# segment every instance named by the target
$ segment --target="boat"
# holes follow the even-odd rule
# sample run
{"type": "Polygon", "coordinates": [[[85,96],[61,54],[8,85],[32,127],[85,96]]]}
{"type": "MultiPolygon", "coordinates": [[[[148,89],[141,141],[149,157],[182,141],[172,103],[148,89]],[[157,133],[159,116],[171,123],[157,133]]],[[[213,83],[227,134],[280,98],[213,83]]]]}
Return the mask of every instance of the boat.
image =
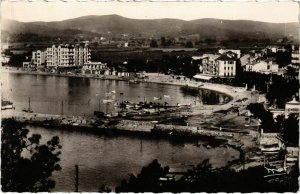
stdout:
{"type": "Polygon", "coordinates": [[[133,105],[129,104],[127,104],[126,107],[128,109],[130,109],[134,107],[133,105]]]}
{"type": "Polygon", "coordinates": [[[111,117],[118,117],[118,113],[117,112],[113,112],[112,114],[111,112],[111,117]]]}
{"type": "Polygon", "coordinates": [[[94,115],[97,117],[104,117],[105,115],[105,113],[101,111],[94,111],[94,115]]]}
{"type": "Polygon", "coordinates": [[[140,83],[140,81],[132,79],[128,81],[130,82],[128,83],[140,83]]]}
{"type": "Polygon", "coordinates": [[[28,109],[24,109],[21,111],[29,113],[33,113],[33,111],[28,109]]]}
{"type": "Polygon", "coordinates": [[[103,116],[110,118],[114,117],[118,117],[118,113],[108,113],[103,116]]]}
{"type": "Polygon", "coordinates": [[[177,106],[180,107],[190,107],[192,105],[190,104],[179,104],[178,102],[177,106]]]}
{"type": "Polygon", "coordinates": [[[127,112],[118,112],[118,115],[123,117],[127,116],[127,112]]]}
{"type": "Polygon", "coordinates": [[[2,100],[1,109],[2,110],[11,109],[15,108],[13,106],[13,103],[9,101],[5,100],[2,100]]]}
{"type": "Polygon", "coordinates": [[[111,99],[110,99],[105,99],[104,98],[103,103],[111,103],[115,101],[111,99]]]}
{"type": "Polygon", "coordinates": [[[114,106],[115,107],[117,108],[121,106],[119,103],[115,103],[114,106]]]}

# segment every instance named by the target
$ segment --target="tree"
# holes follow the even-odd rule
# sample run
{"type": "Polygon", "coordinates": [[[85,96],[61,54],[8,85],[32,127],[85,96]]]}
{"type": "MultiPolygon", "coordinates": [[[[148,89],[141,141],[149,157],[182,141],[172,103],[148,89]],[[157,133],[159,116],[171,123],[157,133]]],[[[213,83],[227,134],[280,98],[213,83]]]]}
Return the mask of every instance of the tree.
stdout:
{"type": "Polygon", "coordinates": [[[288,66],[287,65],[287,69],[285,75],[286,76],[289,78],[293,78],[297,76],[298,74],[296,70],[297,69],[292,68],[294,67],[288,66]]]}
{"type": "Polygon", "coordinates": [[[247,107],[247,108],[253,115],[261,120],[261,127],[266,131],[273,131],[274,133],[274,127],[275,125],[272,113],[266,110],[265,109],[263,105],[264,104],[256,103],[250,103],[247,107]]]}
{"type": "Polygon", "coordinates": [[[208,38],[204,40],[204,42],[210,45],[211,44],[212,44],[216,43],[216,39],[212,39],[208,38]]]}
{"type": "Polygon", "coordinates": [[[166,46],[166,38],[165,37],[161,37],[161,46],[166,46]]]}
{"type": "Polygon", "coordinates": [[[152,39],[150,43],[150,47],[154,48],[158,47],[158,45],[156,41],[157,40],[152,39]]]}
{"type": "Polygon", "coordinates": [[[283,138],[287,143],[289,145],[298,147],[299,143],[299,121],[296,115],[292,114],[287,118],[287,119],[283,121],[283,125],[282,136],[283,138]]]}
{"type": "Polygon", "coordinates": [[[172,40],[170,39],[166,39],[165,37],[161,37],[161,46],[170,46],[172,44],[172,40]]]}
{"type": "Polygon", "coordinates": [[[193,43],[191,41],[187,41],[189,42],[186,42],[185,47],[188,48],[193,48],[193,43]]]}
{"type": "Polygon", "coordinates": [[[263,177],[267,174],[267,170],[262,166],[250,167],[244,170],[236,171],[232,169],[228,166],[219,168],[214,168],[207,158],[206,160],[189,170],[178,180],[171,179],[162,181],[159,181],[159,177],[164,178],[171,176],[167,176],[168,168],[162,168],[160,164],[155,160],[148,166],[143,168],[142,172],[137,176],[131,175],[128,182],[124,180],[122,181],[120,186],[116,188],[116,192],[175,192],[206,192],[210,193],[223,192],[279,192],[294,192],[298,190],[298,182],[299,170],[298,165],[294,165],[290,174],[273,179],[267,179],[263,177]]]}
{"type": "Polygon", "coordinates": [[[132,174],[131,174],[128,182],[125,180],[122,181],[120,186],[116,187],[116,192],[159,192],[159,179],[160,177],[164,177],[169,170],[169,167],[161,167],[161,164],[156,160],[155,160],[147,166],[142,168],[142,171],[136,177],[132,174]]]}
{"type": "Polygon", "coordinates": [[[41,135],[33,133],[31,137],[27,137],[29,130],[24,128],[22,124],[12,119],[6,119],[2,121],[2,134],[1,141],[2,139],[1,156],[1,177],[2,191],[7,192],[48,192],[55,187],[55,181],[50,178],[53,172],[61,170],[59,163],[58,165],[61,146],[59,143],[59,138],[56,136],[45,144],[41,145],[40,144],[41,135]]]}
{"type": "Polygon", "coordinates": [[[280,68],[284,67],[290,64],[291,62],[291,53],[289,52],[284,52],[281,51],[277,52],[275,56],[276,56],[276,61],[280,68]]]}

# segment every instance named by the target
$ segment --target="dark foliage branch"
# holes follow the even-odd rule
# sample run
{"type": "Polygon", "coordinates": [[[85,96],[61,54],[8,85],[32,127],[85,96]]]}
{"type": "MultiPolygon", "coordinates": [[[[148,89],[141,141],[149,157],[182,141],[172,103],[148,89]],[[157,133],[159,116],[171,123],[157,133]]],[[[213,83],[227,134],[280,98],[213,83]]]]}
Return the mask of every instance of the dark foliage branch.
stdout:
{"type": "Polygon", "coordinates": [[[59,158],[61,146],[59,143],[59,138],[55,136],[45,144],[40,144],[41,135],[37,134],[32,134],[29,138],[28,136],[29,130],[24,128],[24,127],[21,123],[17,122],[13,119],[7,119],[2,121],[1,152],[1,179],[2,191],[7,192],[48,192],[55,187],[55,181],[50,178],[54,171],[59,171],[62,167],[58,164],[60,160],[59,158]]]}

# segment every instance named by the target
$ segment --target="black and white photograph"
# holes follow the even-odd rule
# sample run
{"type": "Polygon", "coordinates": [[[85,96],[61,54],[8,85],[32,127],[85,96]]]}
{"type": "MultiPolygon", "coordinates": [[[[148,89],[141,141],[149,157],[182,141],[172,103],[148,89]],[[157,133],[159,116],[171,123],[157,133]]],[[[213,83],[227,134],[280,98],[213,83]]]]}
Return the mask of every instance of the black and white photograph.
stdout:
{"type": "Polygon", "coordinates": [[[159,193],[204,192],[208,193],[295,192],[299,191],[299,73],[300,65],[299,42],[299,3],[291,1],[279,2],[202,2],[198,1],[174,2],[71,1],[1,1],[1,66],[0,70],[1,94],[1,192],[88,192],[99,193],[144,192],[159,193]]]}

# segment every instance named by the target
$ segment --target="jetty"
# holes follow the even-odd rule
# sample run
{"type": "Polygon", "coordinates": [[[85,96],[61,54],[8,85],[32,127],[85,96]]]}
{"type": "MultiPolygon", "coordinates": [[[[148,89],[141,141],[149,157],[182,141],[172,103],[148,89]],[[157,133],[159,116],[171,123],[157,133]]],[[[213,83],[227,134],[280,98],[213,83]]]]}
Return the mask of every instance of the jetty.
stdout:
{"type": "Polygon", "coordinates": [[[69,128],[79,129],[78,128],[84,129],[103,130],[101,129],[110,130],[115,130],[124,132],[128,133],[132,132],[135,133],[158,134],[166,135],[171,136],[191,136],[196,137],[200,136],[215,137],[223,137],[230,138],[235,136],[235,132],[217,131],[219,130],[200,129],[199,127],[191,126],[174,125],[164,124],[160,124],[156,121],[146,121],[128,120],[121,118],[105,118],[101,119],[90,116],[72,116],[66,115],[44,114],[39,113],[23,112],[12,110],[2,111],[2,119],[13,118],[18,121],[30,125],[36,125],[48,127],[69,128]]]}

